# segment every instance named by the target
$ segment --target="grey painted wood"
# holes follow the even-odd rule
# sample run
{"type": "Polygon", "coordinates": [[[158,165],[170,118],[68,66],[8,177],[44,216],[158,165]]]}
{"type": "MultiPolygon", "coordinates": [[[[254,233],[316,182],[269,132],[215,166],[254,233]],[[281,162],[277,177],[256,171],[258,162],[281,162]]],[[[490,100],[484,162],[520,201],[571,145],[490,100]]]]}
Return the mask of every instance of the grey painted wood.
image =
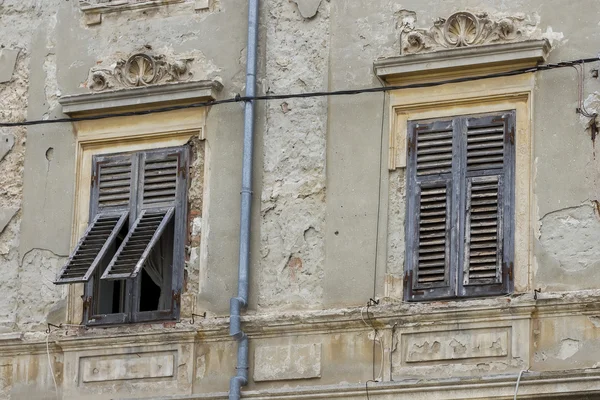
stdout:
{"type": "MultiPolygon", "coordinates": [[[[499,295],[513,291],[512,273],[514,256],[514,193],[515,111],[469,116],[460,116],[450,119],[410,121],[408,125],[406,255],[404,287],[406,300],[413,301],[460,297],[499,295]],[[443,284],[427,284],[419,280],[419,250],[425,251],[419,243],[422,203],[425,188],[440,187],[447,184],[448,233],[446,238],[447,276],[443,284]],[[488,279],[483,272],[480,279],[469,279],[470,248],[472,239],[471,212],[473,185],[488,184],[493,181],[497,189],[485,187],[481,190],[497,191],[496,210],[497,222],[495,235],[478,236],[477,240],[496,240],[496,275],[488,279]],[[441,161],[444,156],[431,158],[434,153],[427,146],[419,148],[419,136],[434,133],[448,128],[450,123],[452,130],[452,167],[449,174],[437,164],[431,164],[430,168],[418,168],[419,161],[428,163],[441,161]],[[418,158],[419,149],[427,149],[424,157],[418,158]],[[434,171],[429,174],[422,172],[434,171]]],[[[487,208],[478,211],[494,212],[487,208]]],[[[447,135],[439,138],[446,140],[447,135]]],[[[432,137],[436,142],[439,137],[432,137]]],[[[476,204],[483,203],[477,199],[476,204]]]]}
{"type": "MultiPolygon", "coordinates": [[[[125,291],[124,313],[110,314],[99,314],[94,311],[95,304],[94,299],[97,295],[98,282],[102,277],[97,273],[92,275],[85,287],[84,301],[88,304],[84,308],[84,321],[91,325],[101,325],[160,320],[179,319],[181,292],[183,285],[185,258],[185,243],[187,236],[187,206],[189,155],[189,147],[169,148],[124,154],[99,156],[94,158],[92,167],[98,179],[92,180],[92,184],[100,182],[101,166],[115,160],[121,161],[129,159],[132,167],[131,176],[130,200],[126,211],[129,217],[129,229],[126,237],[131,235],[135,228],[137,222],[144,213],[160,211],[171,214],[167,219],[163,218],[159,227],[152,237],[154,247],[171,219],[173,226],[173,234],[166,239],[173,241],[173,260],[171,268],[167,273],[168,287],[170,287],[172,300],[170,310],[139,312],[141,268],[151,249],[144,252],[145,256],[136,262],[136,274],[116,277],[124,279],[125,291]],[[163,191],[158,193],[161,201],[144,205],[144,183],[145,176],[157,177],[156,173],[146,174],[144,169],[147,160],[159,163],[163,160],[176,162],[175,189],[175,198],[165,196],[163,191]]],[[[91,216],[101,211],[98,206],[98,193],[97,188],[92,190],[90,209],[91,216]]],[[[107,275],[107,268],[102,275],[107,275]]],[[[116,254],[110,262],[115,260],[116,254]]]]}

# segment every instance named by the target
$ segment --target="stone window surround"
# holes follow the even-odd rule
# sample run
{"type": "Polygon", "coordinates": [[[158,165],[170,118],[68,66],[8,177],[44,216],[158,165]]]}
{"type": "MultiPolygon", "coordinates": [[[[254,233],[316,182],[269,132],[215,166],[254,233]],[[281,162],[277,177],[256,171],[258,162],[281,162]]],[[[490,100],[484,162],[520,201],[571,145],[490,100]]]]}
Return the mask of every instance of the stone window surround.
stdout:
{"type": "MultiPolygon", "coordinates": [[[[198,136],[201,140],[205,140],[205,121],[207,112],[207,108],[192,108],[139,116],[117,117],[73,123],[76,134],[76,171],[74,205],[71,240],[72,249],[87,227],[89,215],[90,188],[92,159],[94,155],[157,149],[184,145],[194,136],[198,136]]],[[[163,105],[175,105],[190,101],[194,102],[214,100],[215,96],[214,90],[218,90],[222,87],[218,83],[208,81],[166,85],[100,93],[66,96],[60,99],[64,112],[74,117],[83,115],[98,114],[109,112],[124,112],[163,105]]],[[[84,284],[67,285],[68,294],[67,323],[80,324],[83,317],[83,306],[82,297],[84,290],[84,284]]],[[[203,224],[207,224],[208,206],[207,191],[205,191],[203,205],[203,224]]],[[[203,228],[201,234],[201,253],[206,254],[207,241],[204,234],[209,230],[203,228]]],[[[209,171],[209,146],[205,146],[205,174],[209,171]]],[[[181,315],[190,314],[192,310],[184,310],[184,305],[196,302],[182,302],[181,315]]],[[[207,260],[200,254],[201,263],[207,260]]],[[[209,180],[205,175],[205,185],[209,180]]]]}
{"type": "MultiPolygon", "coordinates": [[[[533,260],[532,256],[534,211],[532,207],[533,190],[532,167],[533,160],[532,111],[533,90],[535,82],[535,74],[527,74],[431,87],[399,90],[390,93],[390,118],[388,168],[390,172],[400,168],[403,177],[406,171],[407,125],[410,120],[438,118],[512,110],[516,110],[515,222],[514,293],[527,292],[531,286],[533,260]]],[[[471,76],[482,75],[535,65],[546,58],[549,49],[546,41],[530,41],[512,44],[493,45],[451,50],[386,59],[374,62],[377,75],[393,85],[401,85],[471,76]]],[[[386,297],[404,299],[402,282],[392,277],[385,280],[384,292],[386,297]]],[[[389,201],[393,201],[393,197],[384,198],[383,211],[387,209],[389,201]]]]}

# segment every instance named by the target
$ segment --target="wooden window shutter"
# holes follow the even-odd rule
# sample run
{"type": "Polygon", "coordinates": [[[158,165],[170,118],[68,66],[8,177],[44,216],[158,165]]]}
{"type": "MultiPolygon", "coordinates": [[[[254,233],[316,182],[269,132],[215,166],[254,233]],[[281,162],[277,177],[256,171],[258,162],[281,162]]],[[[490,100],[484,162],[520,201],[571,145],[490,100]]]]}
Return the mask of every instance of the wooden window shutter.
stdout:
{"type": "Polygon", "coordinates": [[[97,267],[106,256],[109,248],[115,241],[119,232],[125,224],[129,215],[130,200],[133,192],[132,183],[135,179],[135,158],[130,155],[116,155],[114,156],[98,156],[93,158],[92,175],[92,185],[90,207],[90,222],[86,230],[66,263],[59,272],[56,284],[87,282],[97,267]]]}
{"type": "Polygon", "coordinates": [[[453,165],[457,163],[454,158],[455,146],[453,120],[424,123],[410,123],[408,135],[407,210],[406,236],[407,240],[405,283],[405,292],[408,300],[418,300],[449,297],[453,296],[453,284],[456,272],[452,267],[454,256],[452,242],[456,236],[454,218],[452,211],[457,193],[453,185],[453,165]]]}
{"type": "Polygon", "coordinates": [[[476,296],[504,294],[512,290],[514,247],[513,241],[514,201],[514,170],[515,112],[509,112],[499,115],[467,118],[466,123],[465,214],[464,237],[458,284],[458,296],[476,296]]]}
{"type": "MultiPolygon", "coordinates": [[[[130,230],[112,260],[103,274],[101,279],[118,279],[135,278],[141,270],[147,258],[160,239],[167,226],[176,215],[181,214],[185,215],[183,204],[187,193],[187,154],[184,148],[151,151],[140,153],[139,170],[139,184],[137,190],[137,217],[130,230]]],[[[183,226],[178,226],[176,232],[182,231],[183,226]]]]}

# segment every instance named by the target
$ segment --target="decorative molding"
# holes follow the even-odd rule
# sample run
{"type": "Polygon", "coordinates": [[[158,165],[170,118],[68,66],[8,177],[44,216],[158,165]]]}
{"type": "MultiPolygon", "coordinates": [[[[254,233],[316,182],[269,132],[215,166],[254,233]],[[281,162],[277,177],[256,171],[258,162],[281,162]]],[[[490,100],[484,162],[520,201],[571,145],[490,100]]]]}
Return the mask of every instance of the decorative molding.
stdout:
{"type": "Polygon", "coordinates": [[[447,49],[469,47],[488,44],[513,42],[522,38],[527,24],[526,19],[521,16],[504,17],[494,20],[486,13],[474,13],[463,11],[450,15],[447,19],[439,18],[434,21],[434,25],[428,29],[416,29],[413,23],[403,23],[401,33],[402,54],[413,54],[433,51],[441,49],[447,49]]]}
{"type": "Polygon", "coordinates": [[[84,14],[86,25],[94,25],[102,23],[102,15],[112,13],[123,11],[139,10],[183,3],[190,3],[195,11],[208,10],[211,4],[210,0],[125,0],[79,0],[80,9],[84,14]]]}
{"type": "Polygon", "coordinates": [[[408,76],[420,75],[432,77],[434,72],[438,75],[447,71],[451,74],[459,69],[464,74],[465,69],[476,69],[487,68],[487,73],[498,72],[492,68],[498,66],[513,69],[532,66],[545,61],[550,51],[550,43],[544,39],[500,44],[491,44],[468,48],[458,48],[446,49],[434,52],[397,56],[381,59],[374,62],[374,68],[376,75],[385,80],[394,80],[408,76]]]}
{"type": "MultiPolygon", "coordinates": [[[[536,301],[531,293],[511,297],[425,304],[388,303],[371,308],[372,320],[382,329],[389,329],[399,321],[409,329],[426,327],[455,326],[469,324],[479,324],[485,327],[500,327],[519,320],[530,320],[534,314],[538,318],[554,318],[576,316],[600,316],[600,291],[581,291],[574,293],[564,292],[546,293],[536,301]]],[[[122,348],[130,346],[161,346],[186,343],[193,343],[201,337],[203,343],[229,341],[229,316],[203,320],[193,325],[187,320],[182,320],[169,330],[165,330],[163,324],[121,326],[96,328],[72,327],[52,332],[52,349],[67,352],[104,350],[109,347],[122,348]]],[[[287,312],[246,315],[241,318],[251,339],[264,339],[282,336],[316,334],[336,334],[352,332],[366,332],[373,329],[364,325],[360,307],[291,313],[287,312]]],[[[6,341],[0,348],[0,358],[13,356],[17,354],[46,354],[45,333],[32,333],[23,334],[22,340],[6,341]]],[[[397,327],[395,332],[401,332],[402,327],[397,327]]]]}
{"type": "Polygon", "coordinates": [[[88,80],[88,86],[90,90],[98,92],[112,89],[142,87],[159,84],[189,81],[193,75],[189,67],[194,58],[187,58],[176,60],[172,62],[167,61],[165,55],[153,55],[141,53],[135,53],[126,60],[122,59],[119,60],[109,68],[101,67],[95,67],[90,70],[90,76],[88,80]]]}
{"type": "Polygon", "coordinates": [[[174,83],[117,90],[95,93],[62,96],[59,101],[63,108],[63,113],[70,114],[84,112],[96,112],[131,107],[154,107],[161,104],[189,101],[207,101],[216,99],[217,94],[223,87],[219,81],[204,80],[184,83],[174,83]]]}
{"type": "Polygon", "coordinates": [[[177,359],[177,350],[161,350],[163,351],[143,352],[137,352],[134,354],[105,354],[83,357],[79,357],[79,362],[78,375],[81,381],[80,384],[85,384],[126,380],[157,379],[174,378],[176,369],[175,363],[177,359]]]}

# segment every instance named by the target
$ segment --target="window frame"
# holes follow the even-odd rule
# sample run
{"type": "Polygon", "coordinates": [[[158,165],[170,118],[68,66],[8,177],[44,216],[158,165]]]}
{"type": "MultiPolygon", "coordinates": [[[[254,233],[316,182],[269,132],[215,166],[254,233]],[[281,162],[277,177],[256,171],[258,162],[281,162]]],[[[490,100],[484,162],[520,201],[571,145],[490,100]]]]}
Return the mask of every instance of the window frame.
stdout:
{"type": "MultiPolygon", "coordinates": [[[[172,266],[169,276],[171,291],[171,307],[167,310],[139,311],[142,273],[133,278],[120,280],[125,283],[125,291],[124,312],[111,314],[94,314],[101,272],[98,268],[84,285],[84,298],[83,320],[86,325],[109,325],[167,320],[177,320],[180,314],[181,298],[185,265],[185,243],[187,235],[187,193],[189,188],[190,148],[186,145],[173,147],[145,149],[125,152],[100,154],[92,156],[92,177],[97,176],[98,165],[105,160],[132,157],[132,180],[130,188],[129,213],[129,229],[133,227],[134,222],[143,210],[162,209],[153,207],[148,208],[143,205],[143,176],[144,160],[149,157],[164,157],[177,154],[177,190],[173,204],[174,212],[172,220],[173,225],[172,266]]],[[[90,191],[89,220],[102,213],[99,209],[97,177],[93,180],[90,191]]]]}
{"type": "Polygon", "coordinates": [[[503,295],[513,291],[512,272],[514,261],[513,234],[514,206],[514,164],[516,111],[509,110],[490,113],[458,115],[424,120],[409,120],[407,126],[407,161],[406,178],[407,182],[406,227],[406,254],[404,288],[405,301],[421,301],[503,295]],[[497,242],[501,252],[496,255],[502,260],[498,267],[501,271],[500,282],[470,285],[465,283],[463,278],[469,249],[470,236],[467,205],[472,181],[491,178],[498,176],[497,242]],[[445,187],[446,221],[444,282],[430,285],[419,283],[417,262],[421,248],[419,236],[421,189],[445,187]],[[471,127],[488,126],[499,123],[503,125],[503,145],[502,168],[486,168],[469,171],[467,167],[467,133],[471,127]],[[451,150],[451,167],[446,170],[419,174],[417,159],[417,137],[420,132],[451,132],[452,143],[451,150]]]}

